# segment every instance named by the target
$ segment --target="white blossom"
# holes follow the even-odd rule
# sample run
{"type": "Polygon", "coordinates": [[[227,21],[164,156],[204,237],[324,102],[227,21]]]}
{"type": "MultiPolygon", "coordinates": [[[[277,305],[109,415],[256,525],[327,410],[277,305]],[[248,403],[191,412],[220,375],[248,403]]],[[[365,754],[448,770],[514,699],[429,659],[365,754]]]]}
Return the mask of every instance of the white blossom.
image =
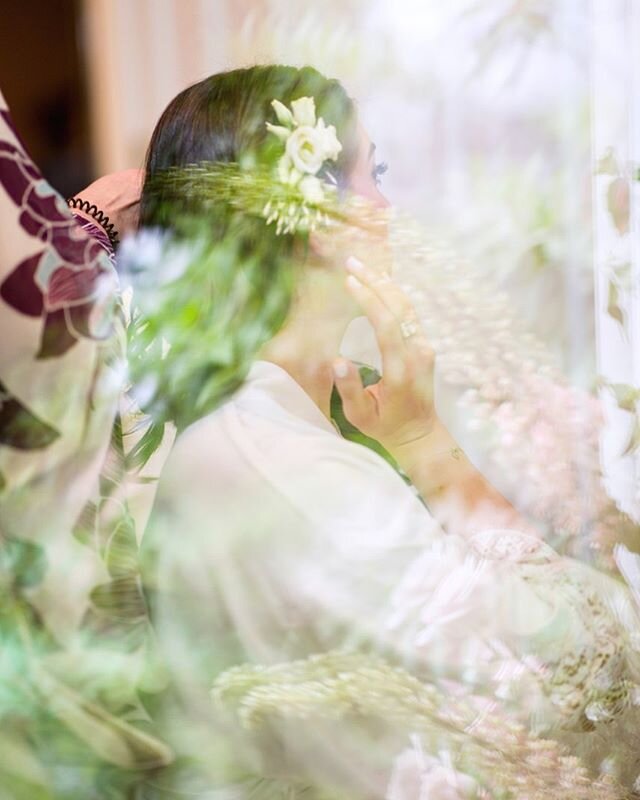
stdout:
{"type": "Polygon", "coordinates": [[[300,191],[306,202],[313,204],[320,204],[324,199],[324,193],[321,181],[316,176],[308,175],[301,180],[299,187],[300,191]]]}
{"type": "Polygon", "coordinates": [[[286,152],[296,168],[302,173],[314,175],[319,171],[326,157],[324,146],[323,135],[315,128],[307,126],[299,126],[288,138],[286,144],[286,152]]]}
{"type": "Polygon", "coordinates": [[[272,124],[267,121],[266,126],[269,132],[277,136],[281,141],[286,142],[291,133],[290,129],[286,127],[272,124]]]}
{"type": "Polygon", "coordinates": [[[305,127],[314,127],[316,124],[316,115],[315,102],[312,97],[303,97],[292,102],[291,107],[293,114],[293,119],[298,126],[305,127]]]}
{"type": "Polygon", "coordinates": [[[278,178],[283,184],[290,185],[296,185],[302,176],[301,172],[295,168],[290,158],[286,155],[280,159],[278,166],[278,178]]]}
{"type": "Polygon", "coordinates": [[[336,160],[342,150],[342,146],[337,136],[336,130],[333,125],[327,126],[323,118],[319,118],[316,129],[322,137],[325,159],[336,160]]]}
{"type": "Polygon", "coordinates": [[[276,234],[313,230],[326,219],[316,209],[311,216],[309,206],[319,206],[326,200],[325,187],[322,180],[316,176],[326,160],[336,160],[342,149],[334,126],[327,125],[322,118],[316,119],[315,100],[311,97],[303,97],[291,102],[291,112],[279,101],[275,100],[271,103],[281,125],[266,124],[267,130],[285,144],[285,151],[277,165],[277,180],[285,186],[299,188],[299,200],[292,199],[287,205],[279,201],[265,203],[263,214],[268,224],[276,222],[276,234]]]}
{"type": "Polygon", "coordinates": [[[271,104],[275,112],[279,122],[284,126],[288,127],[292,127],[294,123],[293,117],[290,111],[281,102],[276,99],[274,99],[271,104]]]}

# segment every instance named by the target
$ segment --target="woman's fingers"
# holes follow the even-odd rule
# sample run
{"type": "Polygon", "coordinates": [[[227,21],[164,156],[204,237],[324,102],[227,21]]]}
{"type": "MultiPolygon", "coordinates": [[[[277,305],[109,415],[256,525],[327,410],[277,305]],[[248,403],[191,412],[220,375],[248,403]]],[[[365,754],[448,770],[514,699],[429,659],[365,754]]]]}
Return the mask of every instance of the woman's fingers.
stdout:
{"type": "MultiPolygon", "coordinates": [[[[369,292],[369,307],[378,307],[378,316],[385,319],[385,341],[393,352],[385,353],[381,344],[381,350],[387,378],[400,381],[415,377],[417,383],[422,390],[432,378],[433,354],[418,317],[408,297],[388,276],[379,274],[355,258],[347,260],[347,269],[365,289],[360,296],[365,296],[369,292]],[[386,371],[391,366],[391,375],[386,371]],[[380,307],[384,308],[385,312],[380,311],[380,307]],[[397,361],[403,362],[401,367],[397,361]]],[[[367,313],[375,327],[375,320],[367,313]]]]}
{"type": "Polygon", "coordinates": [[[359,429],[366,429],[376,419],[376,408],[375,401],[371,394],[365,391],[358,370],[354,364],[347,359],[341,358],[332,363],[336,388],[342,400],[343,410],[348,420],[359,429]]]}
{"type": "Polygon", "coordinates": [[[402,289],[387,275],[380,275],[357,259],[352,258],[347,261],[347,269],[371,290],[392,315],[396,321],[404,343],[409,347],[420,340],[422,345],[427,343],[420,321],[410,300],[402,289]]]}
{"type": "Polygon", "coordinates": [[[349,275],[346,282],[347,287],[365,313],[372,325],[378,343],[382,358],[384,379],[391,384],[400,384],[406,379],[406,355],[399,324],[394,316],[370,288],[360,281],[353,275],[349,275]]]}
{"type": "Polygon", "coordinates": [[[434,355],[411,303],[402,290],[394,284],[388,276],[377,272],[350,258],[347,268],[349,272],[347,286],[373,326],[382,356],[383,379],[376,386],[364,389],[355,366],[343,359],[334,363],[336,386],[343,400],[344,410],[348,419],[361,430],[381,440],[394,436],[394,431],[404,430],[408,422],[422,424],[433,417],[433,371],[434,355]]]}
{"type": "Polygon", "coordinates": [[[380,300],[399,322],[406,321],[412,321],[419,324],[415,310],[410,300],[398,285],[386,274],[378,272],[352,256],[346,263],[347,270],[372,290],[380,300]]]}
{"type": "Polygon", "coordinates": [[[422,398],[427,399],[432,403],[434,392],[433,384],[434,378],[434,371],[435,355],[425,336],[421,334],[411,338],[411,347],[413,367],[411,373],[414,386],[417,392],[422,398]]]}

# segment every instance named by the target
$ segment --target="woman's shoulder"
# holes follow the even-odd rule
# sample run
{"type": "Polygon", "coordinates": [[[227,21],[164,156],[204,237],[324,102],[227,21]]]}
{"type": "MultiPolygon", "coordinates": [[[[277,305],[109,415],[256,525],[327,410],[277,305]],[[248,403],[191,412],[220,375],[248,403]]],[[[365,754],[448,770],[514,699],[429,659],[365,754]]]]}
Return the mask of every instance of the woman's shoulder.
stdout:
{"type": "Polygon", "coordinates": [[[425,507],[395,471],[378,454],[363,446],[343,439],[327,419],[319,420],[303,405],[299,405],[286,394],[276,394],[263,384],[266,378],[261,372],[259,381],[251,382],[217,410],[191,426],[180,435],[164,471],[160,494],[189,496],[191,503],[197,495],[210,508],[242,504],[248,514],[247,498],[252,498],[250,506],[255,507],[254,499],[272,507],[287,508],[300,520],[333,531],[349,529],[353,538],[359,529],[367,542],[386,534],[405,539],[409,530],[421,538],[436,524],[425,507]]]}
{"type": "Polygon", "coordinates": [[[196,492],[203,482],[209,488],[213,479],[222,483],[242,467],[242,459],[228,426],[229,403],[203,417],[178,434],[164,467],[161,484],[186,488],[191,493],[196,492]]]}

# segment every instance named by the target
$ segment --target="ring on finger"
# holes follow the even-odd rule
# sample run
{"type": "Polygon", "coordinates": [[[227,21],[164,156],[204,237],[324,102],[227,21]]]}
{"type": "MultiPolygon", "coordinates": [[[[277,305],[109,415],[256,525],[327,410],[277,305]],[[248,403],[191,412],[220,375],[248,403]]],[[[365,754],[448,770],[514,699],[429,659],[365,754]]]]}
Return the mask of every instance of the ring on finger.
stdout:
{"type": "Polygon", "coordinates": [[[408,339],[415,335],[419,331],[419,327],[416,321],[412,320],[405,320],[400,323],[400,327],[401,335],[403,339],[408,339]]]}

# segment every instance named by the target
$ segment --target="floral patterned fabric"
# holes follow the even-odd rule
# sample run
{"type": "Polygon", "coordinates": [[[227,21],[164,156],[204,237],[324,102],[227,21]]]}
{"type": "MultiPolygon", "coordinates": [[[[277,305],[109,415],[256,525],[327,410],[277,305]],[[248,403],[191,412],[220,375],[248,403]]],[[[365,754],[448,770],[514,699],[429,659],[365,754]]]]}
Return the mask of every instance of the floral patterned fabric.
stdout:
{"type": "MultiPolygon", "coordinates": [[[[43,246],[25,256],[4,279],[0,288],[0,295],[6,304],[24,315],[43,319],[42,339],[36,358],[49,358],[64,354],[82,337],[92,339],[106,339],[113,331],[113,305],[115,297],[115,277],[113,268],[105,254],[103,246],[94,238],[83,233],[60,196],[45,182],[23,149],[16,143],[3,140],[0,144],[0,185],[17,208],[18,222],[23,231],[43,246]]],[[[7,111],[0,111],[3,121],[11,130],[11,124],[7,111]]]]}
{"type": "Polygon", "coordinates": [[[0,721],[0,751],[14,754],[0,762],[0,785],[10,798],[86,798],[99,778],[108,794],[115,783],[132,784],[137,770],[167,762],[169,750],[138,726],[147,716],[137,700],[136,688],[145,654],[147,614],[138,577],[136,523],[123,488],[126,463],[120,407],[124,369],[124,327],[111,252],[78,221],[36,168],[17,135],[0,94],[0,451],[0,635],[2,642],[0,721]]]}
{"type": "MultiPolygon", "coordinates": [[[[0,389],[3,401],[0,411],[0,469],[3,488],[1,521],[3,532],[20,538],[28,531],[42,531],[37,538],[49,539],[54,532],[71,529],[96,481],[107,449],[120,390],[118,374],[122,361],[121,337],[117,337],[116,278],[108,253],[93,239],[81,230],[63,200],[43,179],[25,151],[12,126],[8,110],[1,109],[0,118],[0,332],[3,345],[0,357],[0,389]],[[43,532],[42,519],[49,520],[43,532]]],[[[78,606],[70,619],[80,619],[83,610],[78,606]]],[[[77,587],[78,593],[86,595],[87,587],[77,587]]],[[[55,617],[55,608],[46,608],[55,617]]]]}

